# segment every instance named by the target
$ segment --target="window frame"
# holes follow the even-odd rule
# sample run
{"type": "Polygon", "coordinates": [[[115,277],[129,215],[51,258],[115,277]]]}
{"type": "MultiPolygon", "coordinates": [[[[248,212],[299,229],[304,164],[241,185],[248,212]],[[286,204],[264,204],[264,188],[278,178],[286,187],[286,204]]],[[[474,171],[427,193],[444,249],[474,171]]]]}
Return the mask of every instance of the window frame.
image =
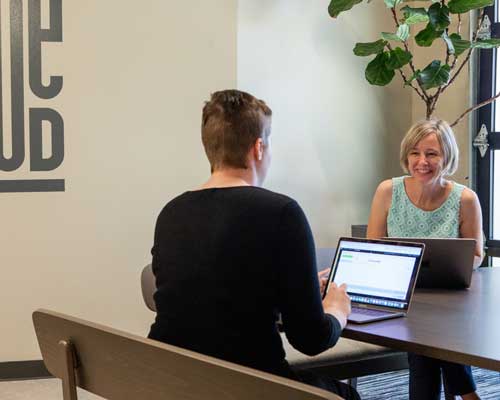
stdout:
{"type": "MultiPolygon", "coordinates": [[[[495,110],[496,101],[484,106],[478,110],[474,137],[480,130],[483,123],[488,131],[488,142],[489,146],[484,157],[482,157],[477,153],[475,155],[476,159],[475,163],[476,167],[475,181],[476,191],[481,205],[483,217],[483,229],[486,236],[486,244],[488,251],[488,258],[484,261],[490,264],[490,257],[500,257],[500,240],[493,240],[493,176],[494,161],[493,150],[500,150],[500,131],[495,131],[495,123],[494,119],[496,111],[500,112],[500,102],[497,110],[495,110]]],[[[496,94],[496,75],[497,49],[480,49],[478,59],[478,81],[477,104],[490,98],[496,94]]],[[[498,37],[500,32],[500,23],[496,22],[495,17],[495,7],[497,3],[493,6],[484,9],[491,22],[492,37],[498,37]]],[[[477,151],[474,147],[473,152],[477,151]]]]}

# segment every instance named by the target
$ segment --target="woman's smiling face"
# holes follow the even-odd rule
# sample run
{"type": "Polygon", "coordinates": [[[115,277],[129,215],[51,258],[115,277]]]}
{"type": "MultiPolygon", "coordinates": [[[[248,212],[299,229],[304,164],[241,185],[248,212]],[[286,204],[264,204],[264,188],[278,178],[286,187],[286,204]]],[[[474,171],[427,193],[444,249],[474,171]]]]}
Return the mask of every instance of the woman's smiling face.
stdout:
{"type": "Polygon", "coordinates": [[[410,175],[416,179],[425,183],[438,179],[443,168],[443,156],[441,146],[435,133],[431,133],[422,139],[412,148],[408,154],[408,168],[410,175]]]}

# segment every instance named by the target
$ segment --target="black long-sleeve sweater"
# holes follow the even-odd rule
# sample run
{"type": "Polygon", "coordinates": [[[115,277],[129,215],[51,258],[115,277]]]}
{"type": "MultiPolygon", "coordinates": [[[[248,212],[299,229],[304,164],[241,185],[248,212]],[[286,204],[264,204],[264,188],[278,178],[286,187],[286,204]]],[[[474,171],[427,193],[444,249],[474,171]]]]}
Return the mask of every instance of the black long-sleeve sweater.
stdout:
{"type": "Polygon", "coordinates": [[[276,325],[277,315],[281,313],[284,330],[290,343],[298,350],[310,355],[319,353],[334,345],[340,336],[341,328],[339,322],[332,316],[323,312],[316,269],[315,250],[312,234],[306,218],[299,205],[289,197],[260,188],[244,186],[240,187],[209,189],[187,192],[170,201],[161,212],[157,220],[153,250],[153,271],[156,277],[157,291],[154,296],[157,309],[157,316],[149,334],[150,338],[262,370],[290,377],[290,372],[276,325]]]}

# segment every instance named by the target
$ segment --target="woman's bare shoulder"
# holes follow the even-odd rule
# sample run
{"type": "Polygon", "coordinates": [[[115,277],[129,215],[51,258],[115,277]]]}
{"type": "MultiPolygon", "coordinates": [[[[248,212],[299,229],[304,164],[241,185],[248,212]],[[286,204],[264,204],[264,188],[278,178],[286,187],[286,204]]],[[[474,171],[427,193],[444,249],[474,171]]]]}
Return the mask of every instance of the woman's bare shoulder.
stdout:
{"type": "Polygon", "coordinates": [[[392,196],[393,183],[391,178],[386,180],[382,181],[378,186],[376,190],[376,194],[382,197],[392,196]]]}
{"type": "Polygon", "coordinates": [[[474,206],[479,204],[479,202],[477,194],[471,189],[467,187],[465,187],[462,192],[460,199],[461,205],[466,206],[474,206]]]}

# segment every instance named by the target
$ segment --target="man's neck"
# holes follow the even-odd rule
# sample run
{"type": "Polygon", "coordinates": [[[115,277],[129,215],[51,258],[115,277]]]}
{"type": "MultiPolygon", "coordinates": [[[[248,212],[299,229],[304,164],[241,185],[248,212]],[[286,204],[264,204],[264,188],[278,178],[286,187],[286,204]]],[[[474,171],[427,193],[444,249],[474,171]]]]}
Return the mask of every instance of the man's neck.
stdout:
{"type": "Polygon", "coordinates": [[[222,187],[251,186],[259,186],[257,176],[251,168],[246,169],[228,168],[215,170],[210,177],[201,187],[201,189],[204,189],[222,187]]]}

